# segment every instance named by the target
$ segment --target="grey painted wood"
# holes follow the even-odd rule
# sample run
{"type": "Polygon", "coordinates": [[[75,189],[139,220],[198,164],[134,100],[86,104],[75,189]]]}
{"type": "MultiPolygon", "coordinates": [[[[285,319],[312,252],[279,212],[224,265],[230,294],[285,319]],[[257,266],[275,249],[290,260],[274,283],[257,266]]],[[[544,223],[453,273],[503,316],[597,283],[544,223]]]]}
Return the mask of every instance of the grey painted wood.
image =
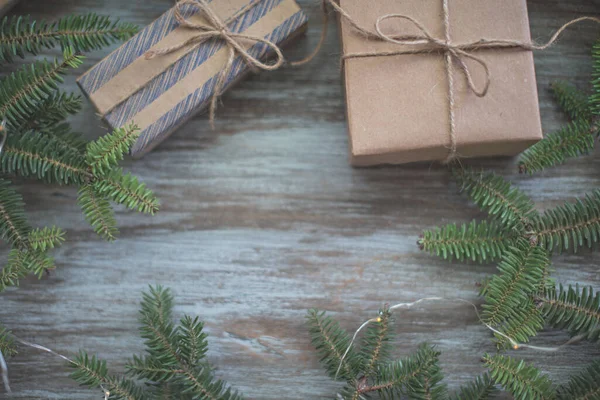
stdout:
{"type": "MultiPolygon", "coordinates": [[[[382,303],[412,301],[432,294],[476,300],[476,283],[495,271],[493,266],[450,264],[420,252],[414,242],[422,229],[446,222],[466,221],[483,215],[457,192],[444,168],[428,164],[354,170],[348,166],[343,97],[338,67],[339,43],[335,29],[328,35],[325,49],[313,64],[297,70],[282,70],[249,78],[223,98],[224,106],[218,110],[217,132],[210,131],[204,115],[196,118],[142,160],[127,163],[127,168],[147,182],[162,199],[162,210],[156,217],[145,217],[120,209],[118,215],[122,237],[112,245],[97,238],[86,224],[75,202],[76,190],[31,183],[21,186],[31,220],[39,225],[58,224],[68,230],[68,242],[55,254],[60,269],[42,281],[26,280],[20,288],[0,295],[0,320],[19,336],[72,356],[80,347],[107,359],[113,372],[121,372],[127,356],[142,349],[135,322],[140,293],[150,282],[172,287],[177,299],[176,315],[193,314],[205,319],[210,336],[210,356],[220,375],[254,399],[333,398],[338,386],[325,376],[311,347],[304,323],[305,310],[313,306],[330,311],[351,331],[374,314],[382,303]]],[[[395,354],[408,354],[423,340],[439,346],[447,381],[453,389],[481,371],[480,355],[493,349],[489,333],[478,322],[470,306],[457,303],[432,303],[397,314],[395,354]]],[[[586,87],[590,73],[590,49],[600,29],[586,24],[568,32],[556,47],[535,56],[544,129],[549,133],[564,122],[548,92],[549,82],[562,78],[586,87]]],[[[471,162],[494,170],[513,180],[535,199],[541,211],[600,186],[600,158],[593,154],[533,177],[518,176],[514,159],[499,159],[471,162]]],[[[14,398],[98,399],[101,393],[79,388],[68,377],[62,360],[27,348],[9,362],[14,398]]],[[[91,11],[111,14],[139,24],[147,24],[168,8],[170,1],[28,0],[12,10],[39,18],[91,11]]],[[[544,38],[563,22],[577,16],[600,13],[600,1],[533,0],[529,2],[533,38],[544,38]]],[[[555,354],[521,350],[518,355],[536,362],[561,383],[571,373],[600,355],[599,347],[581,342],[555,354]]],[[[584,252],[555,259],[556,278],[563,283],[582,282],[600,290],[599,255],[584,252]]],[[[103,131],[89,104],[73,123],[94,138],[103,131]]],[[[306,53],[318,39],[314,24],[308,35],[286,53],[292,58],[306,53]]],[[[534,340],[536,345],[551,346],[565,342],[567,335],[547,331],[534,340]]],[[[107,54],[108,50],[90,55],[82,72],[107,54]]],[[[304,0],[303,4],[318,21],[316,1],[304,0]]],[[[75,90],[74,75],[67,77],[67,86],[75,90]]]]}

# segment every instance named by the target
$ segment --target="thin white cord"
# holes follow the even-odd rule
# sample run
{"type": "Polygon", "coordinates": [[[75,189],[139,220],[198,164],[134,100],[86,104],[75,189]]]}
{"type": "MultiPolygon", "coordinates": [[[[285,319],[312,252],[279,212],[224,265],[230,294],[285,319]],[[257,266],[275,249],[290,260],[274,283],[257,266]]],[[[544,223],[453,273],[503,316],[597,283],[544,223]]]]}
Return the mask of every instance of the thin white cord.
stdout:
{"type": "MultiPolygon", "coordinates": [[[[549,352],[555,352],[579,339],[578,337],[573,338],[562,345],[557,347],[542,347],[519,343],[517,341],[486,323],[481,318],[477,306],[473,303],[467,300],[459,298],[427,297],[412,302],[395,304],[387,309],[391,312],[401,308],[409,309],[420,303],[427,301],[438,301],[442,300],[449,301],[456,301],[466,303],[473,307],[479,321],[487,328],[491,331],[508,340],[513,348],[513,349],[528,348],[533,350],[549,352]]],[[[348,347],[341,358],[335,377],[337,378],[342,365],[356,338],[359,332],[371,323],[381,321],[381,317],[366,320],[356,331],[348,347]]]]}
{"type": "MultiPolygon", "coordinates": [[[[24,340],[17,337],[13,335],[14,340],[26,346],[52,354],[72,364],[76,364],[73,360],[46,347],[33,343],[24,340]]],[[[11,392],[9,384],[8,375],[8,368],[4,359],[2,356],[2,352],[0,350],[0,369],[2,373],[3,380],[6,391],[9,393],[11,392]]],[[[110,391],[106,390],[102,384],[99,384],[99,386],[103,392],[104,400],[109,400],[110,395],[110,391]]]]}
{"type": "Polygon", "coordinates": [[[0,351],[0,372],[2,376],[4,387],[7,393],[11,393],[10,384],[8,376],[8,368],[6,362],[4,358],[1,349],[0,351]]]}

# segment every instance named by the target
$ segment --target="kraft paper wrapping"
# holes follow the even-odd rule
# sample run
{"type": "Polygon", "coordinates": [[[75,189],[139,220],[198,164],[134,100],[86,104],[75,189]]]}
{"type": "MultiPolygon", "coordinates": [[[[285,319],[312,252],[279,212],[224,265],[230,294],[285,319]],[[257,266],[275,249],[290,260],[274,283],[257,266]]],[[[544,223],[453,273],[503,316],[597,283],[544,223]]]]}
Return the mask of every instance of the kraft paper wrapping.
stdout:
{"type": "MultiPolygon", "coordinates": [[[[224,40],[218,38],[209,40],[195,48],[189,47],[148,60],[143,55],[149,50],[164,48],[183,41],[199,32],[179,27],[171,9],[141,31],[79,78],[78,84],[110,126],[114,129],[133,123],[140,127],[142,133],[130,152],[135,156],[141,156],[162,141],[178,127],[198,113],[206,109],[213,94],[217,76],[226,64],[229,51],[224,40]]],[[[280,46],[303,31],[308,19],[294,0],[212,0],[209,4],[214,12],[224,21],[232,32],[263,37],[280,46]],[[258,4],[239,15],[240,11],[254,3],[258,4]]],[[[226,90],[250,71],[243,59],[238,55],[225,85],[226,90]]],[[[264,44],[244,40],[244,45],[250,54],[261,59],[269,58],[272,51],[264,44]]],[[[188,7],[184,16],[195,22],[205,22],[203,17],[195,13],[197,9],[188,7]]]]}
{"type": "MultiPolygon", "coordinates": [[[[443,54],[432,53],[344,60],[344,67],[351,163],[357,166],[403,163],[446,159],[450,147],[448,85],[443,54]]],[[[542,133],[532,52],[513,49],[492,49],[475,52],[490,66],[491,82],[488,94],[481,99],[467,89],[465,78],[455,67],[456,126],[458,151],[460,157],[477,157],[499,155],[516,155],[542,138],[542,133]]],[[[449,7],[451,39],[453,43],[473,42],[482,38],[530,41],[530,35],[526,0],[450,0],[449,7]]],[[[408,15],[420,22],[437,38],[444,38],[442,0],[414,0],[410,1],[380,0],[366,2],[362,0],[340,0],[340,6],[362,26],[372,28],[380,16],[391,13],[408,15]]],[[[395,50],[397,45],[364,39],[343,18],[340,22],[344,54],[371,51],[395,50]]],[[[395,21],[385,21],[385,33],[420,34],[411,24],[395,21]]],[[[469,66],[476,82],[482,82],[485,74],[478,65],[467,59],[469,66]]]]}

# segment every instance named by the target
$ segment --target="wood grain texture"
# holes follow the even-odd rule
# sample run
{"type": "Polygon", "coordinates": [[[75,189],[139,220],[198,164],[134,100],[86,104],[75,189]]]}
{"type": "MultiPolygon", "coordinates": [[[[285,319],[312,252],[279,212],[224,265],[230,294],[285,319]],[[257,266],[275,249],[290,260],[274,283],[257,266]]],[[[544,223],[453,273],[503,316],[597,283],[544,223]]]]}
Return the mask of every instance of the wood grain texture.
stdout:
{"type": "MultiPolygon", "coordinates": [[[[140,293],[152,282],[171,287],[176,295],[176,314],[190,313],[205,319],[210,336],[210,357],[220,375],[253,399],[307,399],[334,398],[338,386],[325,376],[310,345],[304,319],[307,308],[314,307],[330,311],[351,331],[386,302],[403,302],[434,295],[477,300],[475,284],[493,272],[495,267],[444,262],[419,251],[415,243],[420,230],[445,222],[464,221],[483,216],[456,189],[444,167],[427,164],[354,170],[348,166],[343,97],[337,59],[340,52],[336,29],[328,34],[325,49],[313,63],[301,69],[287,69],[251,77],[223,97],[215,132],[210,130],[205,115],[194,119],[142,160],[127,163],[127,168],[147,182],[162,200],[162,209],[155,218],[118,210],[121,238],[113,244],[105,243],[93,234],[76,205],[76,190],[33,183],[21,185],[30,219],[37,225],[56,224],[68,229],[68,241],[55,255],[60,269],[42,281],[26,280],[20,288],[0,295],[0,320],[19,336],[72,356],[80,347],[107,359],[114,373],[121,372],[127,356],[142,349],[136,321],[140,293]]],[[[489,335],[468,306],[456,303],[432,303],[397,314],[395,355],[409,354],[424,340],[439,346],[448,384],[453,389],[482,371],[481,354],[494,350],[489,335]]],[[[564,122],[548,91],[549,83],[562,78],[586,88],[591,71],[589,52],[600,29],[583,24],[567,33],[554,48],[535,55],[544,131],[551,132],[564,122]]],[[[518,176],[514,159],[499,159],[469,162],[494,170],[512,180],[533,197],[542,211],[600,186],[600,156],[591,155],[533,177],[518,176]]],[[[15,399],[55,398],[66,399],[98,399],[101,393],[77,387],[69,378],[62,360],[27,348],[9,363],[15,399]]],[[[169,7],[170,1],[28,0],[12,11],[45,19],[92,10],[143,25],[149,23],[169,7]]],[[[533,38],[545,38],[565,21],[581,15],[600,15],[600,0],[530,0],[529,4],[533,38]]],[[[518,355],[533,361],[559,382],[600,354],[599,347],[582,342],[555,353],[520,351],[518,355]]],[[[586,252],[555,258],[556,278],[563,283],[582,282],[600,289],[599,255],[586,252]]],[[[104,131],[88,103],[73,124],[92,138],[104,131]]],[[[316,43],[319,33],[314,22],[307,37],[287,51],[288,58],[301,57],[316,43]]],[[[566,334],[548,331],[535,338],[535,344],[549,346],[564,343],[566,334]]],[[[91,54],[82,70],[67,77],[67,86],[76,92],[75,77],[107,54],[108,50],[91,54]]],[[[315,22],[319,20],[317,1],[300,1],[315,22]]]]}

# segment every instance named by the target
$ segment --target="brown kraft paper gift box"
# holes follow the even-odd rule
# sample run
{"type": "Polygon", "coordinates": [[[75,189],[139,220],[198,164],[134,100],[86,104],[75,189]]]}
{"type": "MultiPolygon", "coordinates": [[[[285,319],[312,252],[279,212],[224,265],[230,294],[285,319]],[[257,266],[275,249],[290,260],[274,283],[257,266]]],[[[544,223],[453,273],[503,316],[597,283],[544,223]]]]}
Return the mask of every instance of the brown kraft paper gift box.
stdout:
{"type": "MultiPolygon", "coordinates": [[[[343,67],[346,94],[351,163],[356,166],[384,164],[397,164],[420,161],[444,160],[448,157],[450,144],[448,81],[446,74],[444,53],[425,53],[345,59],[343,67]]],[[[487,96],[479,98],[468,89],[465,76],[459,68],[454,68],[454,86],[457,153],[459,157],[509,156],[517,154],[542,138],[536,83],[532,52],[519,49],[482,49],[472,53],[486,62],[490,70],[491,82],[487,96]]],[[[452,43],[472,43],[483,38],[530,41],[530,35],[526,0],[449,0],[450,35],[452,43]]],[[[340,6],[361,26],[373,29],[378,18],[387,14],[401,14],[409,16],[424,25],[435,38],[444,38],[443,11],[442,0],[373,0],[339,0],[340,6]]],[[[340,28],[344,54],[391,51],[397,50],[400,45],[366,38],[341,17],[340,28]]],[[[382,22],[382,30],[387,34],[422,34],[412,24],[395,19],[382,22]]],[[[477,85],[485,81],[485,70],[475,62],[464,59],[477,85]]]]}

